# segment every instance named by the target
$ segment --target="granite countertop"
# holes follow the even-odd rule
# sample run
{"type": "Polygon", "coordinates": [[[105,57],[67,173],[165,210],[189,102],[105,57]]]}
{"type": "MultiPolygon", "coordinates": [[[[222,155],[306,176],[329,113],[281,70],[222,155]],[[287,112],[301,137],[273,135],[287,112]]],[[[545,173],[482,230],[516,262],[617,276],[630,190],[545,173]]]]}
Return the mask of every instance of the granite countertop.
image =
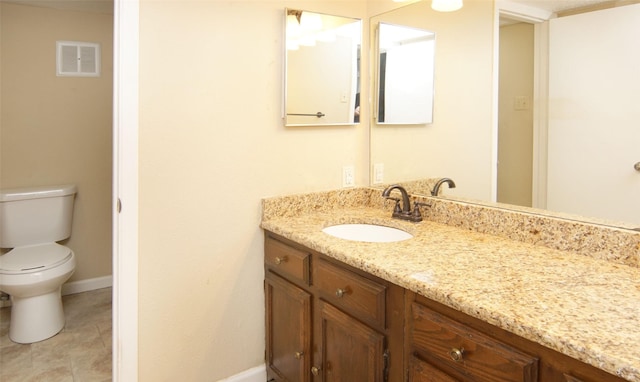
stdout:
{"type": "Polygon", "coordinates": [[[294,215],[280,216],[273,214],[263,217],[261,227],[431,299],[506,330],[631,381],[640,381],[640,352],[637,347],[640,340],[640,269],[622,264],[488,234],[475,232],[429,221],[412,223],[390,218],[390,212],[379,208],[355,206],[342,206],[332,210],[306,210],[294,215]],[[323,227],[342,223],[375,223],[404,229],[414,235],[410,240],[392,243],[377,243],[355,242],[336,238],[321,232],[323,227]]]}

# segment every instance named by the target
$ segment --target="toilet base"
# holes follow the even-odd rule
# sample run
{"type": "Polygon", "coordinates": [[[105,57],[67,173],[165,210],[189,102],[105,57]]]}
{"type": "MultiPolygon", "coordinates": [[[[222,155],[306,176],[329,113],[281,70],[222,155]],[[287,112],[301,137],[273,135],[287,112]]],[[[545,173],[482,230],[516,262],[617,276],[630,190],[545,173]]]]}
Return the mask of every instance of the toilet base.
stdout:
{"type": "Polygon", "coordinates": [[[11,296],[12,305],[11,310],[11,317],[9,331],[9,337],[13,342],[25,344],[37,342],[50,338],[60,332],[63,328],[65,324],[65,320],[61,296],[61,287],[56,288],[58,289],[46,294],[37,296],[23,298],[11,296]]]}

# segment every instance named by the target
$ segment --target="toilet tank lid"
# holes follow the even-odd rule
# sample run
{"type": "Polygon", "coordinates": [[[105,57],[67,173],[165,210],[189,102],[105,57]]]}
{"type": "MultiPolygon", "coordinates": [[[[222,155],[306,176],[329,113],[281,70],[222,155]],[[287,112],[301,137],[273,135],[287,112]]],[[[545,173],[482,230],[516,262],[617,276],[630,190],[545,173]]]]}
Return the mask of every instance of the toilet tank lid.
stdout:
{"type": "Polygon", "coordinates": [[[45,198],[65,196],[74,194],[78,191],[76,185],[66,184],[68,185],[46,186],[19,188],[5,189],[0,190],[0,202],[4,202],[29,199],[45,198]]]}

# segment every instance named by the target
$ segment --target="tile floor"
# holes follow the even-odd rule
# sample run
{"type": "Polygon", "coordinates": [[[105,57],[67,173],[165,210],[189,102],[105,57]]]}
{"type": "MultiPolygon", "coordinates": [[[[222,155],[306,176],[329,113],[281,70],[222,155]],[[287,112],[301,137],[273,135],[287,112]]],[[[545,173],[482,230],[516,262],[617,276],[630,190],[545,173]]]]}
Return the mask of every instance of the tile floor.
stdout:
{"type": "Polygon", "coordinates": [[[13,343],[8,337],[10,316],[10,307],[0,308],[0,382],[28,382],[32,381],[61,382],[94,382],[111,381],[112,360],[111,355],[112,346],[111,287],[62,297],[66,319],[65,328],[55,336],[40,342],[26,345],[13,343]]]}

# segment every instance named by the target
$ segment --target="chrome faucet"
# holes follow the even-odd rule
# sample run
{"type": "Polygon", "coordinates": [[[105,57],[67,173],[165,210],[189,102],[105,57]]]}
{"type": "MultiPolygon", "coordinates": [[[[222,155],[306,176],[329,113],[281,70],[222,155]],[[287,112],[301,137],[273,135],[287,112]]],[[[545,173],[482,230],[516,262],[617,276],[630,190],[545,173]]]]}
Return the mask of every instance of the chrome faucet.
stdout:
{"type": "Polygon", "coordinates": [[[442,178],[437,181],[432,190],[431,193],[432,196],[438,196],[441,187],[443,183],[447,183],[450,189],[451,188],[455,188],[456,186],[454,182],[454,181],[449,178],[442,178]]]}
{"type": "Polygon", "coordinates": [[[422,221],[422,217],[419,208],[419,203],[416,203],[413,211],[411,211],[410,200],[409,196],[406,190],[401,185],[395,184],[388,187],[383,191],[382,196],[387,199],[394,200],[395,202],[394,210],[391,217],[414,222],[418,222],[422,221]],[[391,196],[391,192],[395,189],[400,192],[402,199],[402,206],[400,206],[400,199],[391,196]]]}

